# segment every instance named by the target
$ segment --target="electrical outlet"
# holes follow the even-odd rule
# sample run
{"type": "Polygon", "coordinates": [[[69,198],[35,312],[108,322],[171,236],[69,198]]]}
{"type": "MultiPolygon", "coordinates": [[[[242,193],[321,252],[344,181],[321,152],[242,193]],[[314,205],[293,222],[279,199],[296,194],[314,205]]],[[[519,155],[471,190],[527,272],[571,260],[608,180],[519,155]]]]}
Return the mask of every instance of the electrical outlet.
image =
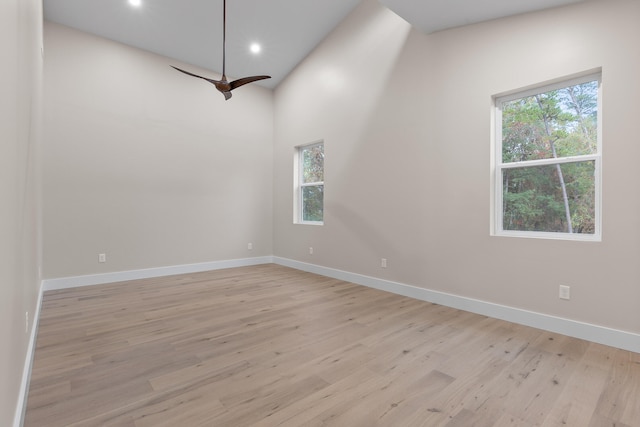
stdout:
{"type": "Polygon", "coordinates": [[[98,262],[101,263],[105,263],[106,261],[106,254],[104,253],[102,253],[98,255],[98,262]]]}
{"type": "Polygon", "coordinates": [[[381,268],[387,268],[387,260],[386,258],[382,258],[381,261],[381,268]]]}
{"type": "Polygon", "coordinates": [[[562,299],[566,300],[570,300],[570,286],[562,285],[560,285],[559,288],[559,298],[562,299]]]}
{"type": "Polygon", "coordinates": [[[28,333],[29,331],[29,311],[25,312],[25,333],[28,333]]]}
{"type": "Polygon", "coordinates": [[[313,247],[309,247],[309,253],[311,256],[314,252],[313,247]]]}
{"type": "Polygon", "coordinates": [[[252,243],[248,243],[247,248],[248,250],[252,250],[253,249],[253,245],[252,243]]]}

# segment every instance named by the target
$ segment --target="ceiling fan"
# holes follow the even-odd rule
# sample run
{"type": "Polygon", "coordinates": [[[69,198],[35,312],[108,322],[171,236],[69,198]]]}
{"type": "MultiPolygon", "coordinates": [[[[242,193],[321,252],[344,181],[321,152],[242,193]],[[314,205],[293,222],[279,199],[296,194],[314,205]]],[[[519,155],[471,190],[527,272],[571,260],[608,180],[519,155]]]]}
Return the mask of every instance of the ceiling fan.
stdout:
{"type": "Polygon", "coordinates": [[[213,84],[216,88],[219,91],[223,94],[226,101],[232,97],[231,91],[246,84],[256,81],[271,78],[270,76],[266,75],[253,76],[241,78],[230,82],[227,79],[225,71],[226,59],[226,0],[223,0],[223,63],[221,80],[217,80],[211,79],[197,75],[174,66],[171,67],[185,74],[205,80],[213,84]]]}

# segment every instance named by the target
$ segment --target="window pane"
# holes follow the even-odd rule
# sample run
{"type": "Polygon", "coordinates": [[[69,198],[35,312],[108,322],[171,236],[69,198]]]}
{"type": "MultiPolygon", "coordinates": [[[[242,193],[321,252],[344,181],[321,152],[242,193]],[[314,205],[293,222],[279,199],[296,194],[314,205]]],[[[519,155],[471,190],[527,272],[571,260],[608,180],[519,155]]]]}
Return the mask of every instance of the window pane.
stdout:
{"type": "Polygon", "coordinates": [[[584,83],[513,100],[502,103],[502,158],[504,163],[592,154],[597,153],[598,81],[584,83]]]}
{"type": "Polygon", "coordinates": [[[503,230],[554,232],[595,234],[595,161],[586,161],[566,164],[507,169],[503,169],[503,230]]]}
{"type": "Polygon", "coordinates": [[[317,186],[306,186],[302,188],[302,195],[303,199],[302,204],[303,215],[302,217],[303,221],[323,221],[323,185],[319,185],[317,186]]]}
{"type": "Polygon", "coordinates": [[[324,182],[323,170],[324,156],[323,144],[318,144],[303,149],[302,155],[303,159],[303,173],[302,177],[303,183],[324,182]]]}

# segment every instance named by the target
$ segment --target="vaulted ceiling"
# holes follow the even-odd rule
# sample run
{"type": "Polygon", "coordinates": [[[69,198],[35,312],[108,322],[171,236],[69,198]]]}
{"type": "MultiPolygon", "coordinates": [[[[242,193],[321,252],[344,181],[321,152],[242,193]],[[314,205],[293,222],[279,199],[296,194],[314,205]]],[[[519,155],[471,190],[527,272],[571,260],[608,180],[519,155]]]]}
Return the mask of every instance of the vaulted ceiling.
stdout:
{"type": "MultiPolygon", "coordinates": [[[[43,0],[45,19],[207,69],[218,75],[222,68],[222,0],[142,0],[139,7],[130,6],[129,0],[43,0]]],[[[272,89],[326,37],[359,2],[372,0],[228,0],[227,5],[227,74],[230,78],[258,74],[269,74],[274,78],[257,83],[272,89]],[[262,49],[256,54],[250,52],[251,43],[259,43],[262,49]]],[[[561,6],[586,0],[378,0],[421,31],[428,33],[459,26],[537,10],[561,6]]]]}

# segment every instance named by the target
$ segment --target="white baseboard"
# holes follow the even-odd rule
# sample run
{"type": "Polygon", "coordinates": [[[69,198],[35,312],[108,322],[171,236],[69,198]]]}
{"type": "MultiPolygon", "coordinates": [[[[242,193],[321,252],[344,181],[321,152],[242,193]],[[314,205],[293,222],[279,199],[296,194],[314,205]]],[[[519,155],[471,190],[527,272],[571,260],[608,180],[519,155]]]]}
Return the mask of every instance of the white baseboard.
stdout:
{"type": "Polygon", "coordinates": [[[22,427],[26,410],[27,400],[32,367],[35,351],[36,341],[41,309],[44,285],[42,280],[38,294],[38,298],[35,311],[33,314],[33,318],[25,360],[23,368],[22,378],[14,417],[13,427],[22,427]]]}
{"type": "Polygon", "coordinates": [[[565,335],[634,352],[640,353],[640,334],[610,328],[511,307],[413,286],[316,265],[279,257],[273,257],[273,262],[277,264],[346,281],[381,290],[474,313],[565,335]]]}
{"type": "Polygon", "coordinates": [[[417,299],[524,325],[635,352],[640,354],[640,334],[615,329],[488,302],[363,275],[274,256],[259,257],[146,269],[53,279],[43,280],[43,291],[109,283],[132,280],[206,271],[271,263],[277,264],[342,280],[417,299]]]}
{"type": "Polygon", "coordinates": [[[192,273],[255,265],[273,263],[273,257],[269,256],[260,257],[218,261],[172,266],[116,272],[51,279],[44,280],[44,291],[54,290],[94,285],[149,278],[192,273]]]}

